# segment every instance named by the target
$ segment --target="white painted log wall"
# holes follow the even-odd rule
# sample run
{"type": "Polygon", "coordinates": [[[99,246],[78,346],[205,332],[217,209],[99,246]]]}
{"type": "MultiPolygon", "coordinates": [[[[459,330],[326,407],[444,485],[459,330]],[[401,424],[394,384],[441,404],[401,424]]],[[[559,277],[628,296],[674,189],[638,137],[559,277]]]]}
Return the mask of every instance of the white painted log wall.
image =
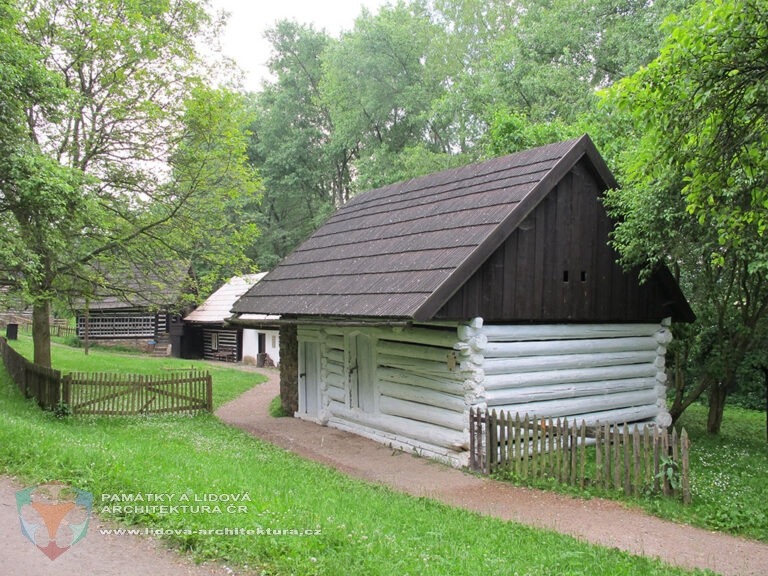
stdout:
{"type": "Polygon", "coordinates": [[[299,327],[299,337],[321,341],[321,422],[396,446],[410,448],[455,463],[465,462],[468,443],[468,411],[470,407],[498,409],[543,417],[575,417],[588,423],[656,420],[663,424],[668,417],[665,406],[664,354],[672,335],[664,325],[637,325],[484,326],[481,318],[465,324],[395,328],[299,327]],[[374,392],[378,409],[372,413],[350,408],[348,373],[345,363],[345,337],[357,331],[375,340],[374,392]]]}
{"type": "Polygon", "coordinates": [[[477,326],[460,327],[459,334],[465,338],[482,335],[488,340],[484,347],[483,380],[478,386],[476,405],[483,407],[545,418],[567,416],[585,420],[589,423],[633,421],[654,419],[661,424],[669,423],[669,415],[666,410],[664,360],[667,344],[672,340],[667,321],[660,325],[644,324],[588,325],[477,326]]]}
{"type": "Polygon", "coordinates": [[[354,430],[362,435],[406,446],[410,443],[416,449],[457,462],[467,460],[463,452],[468,449],[468,408],[476,399],[476,385],[482,378],[482,356],[478,347],[486,343],[485,337],[474,335],[460,342],[456,324],[407,328],[382,328],[314,326],[299,326],[299,338],[321,341],[321,422],[336,427],[354,430]],[[375,340],[376,365],[374,371],[375,412],[367,412],[349,405],[348,368],[345,364],[345,346],[349,336],[356,333],[362,334],[375,340]]]}

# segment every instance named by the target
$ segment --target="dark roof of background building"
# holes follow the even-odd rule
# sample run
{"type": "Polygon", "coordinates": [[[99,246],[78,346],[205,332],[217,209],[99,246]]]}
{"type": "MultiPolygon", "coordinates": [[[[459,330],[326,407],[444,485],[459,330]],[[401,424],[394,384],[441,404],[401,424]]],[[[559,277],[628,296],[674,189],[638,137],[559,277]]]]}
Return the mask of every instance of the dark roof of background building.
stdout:
{"type": "MultiPolygon", "coordinates": [[[[152,265],[123,264],[119,265],[112,264],[108,267],[100,264],[94,266],[94,276],[99,278],[95,291],[87,303],[88,309],[92,311],[109,311],[142,309],[151,310],[172,309],[181,303],[185,291],[190,285],[190,270],[188,262],[157,262],[152,265]]],[[[86,307],[86,300],[81,298],[74,303],[74,308],[81,311],[86,307]]]]}

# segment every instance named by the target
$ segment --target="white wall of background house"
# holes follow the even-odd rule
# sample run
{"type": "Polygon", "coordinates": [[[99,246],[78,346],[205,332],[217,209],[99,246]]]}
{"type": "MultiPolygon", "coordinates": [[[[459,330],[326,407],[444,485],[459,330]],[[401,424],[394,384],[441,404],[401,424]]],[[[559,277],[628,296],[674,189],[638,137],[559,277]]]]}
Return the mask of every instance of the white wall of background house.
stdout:
{"type": "Polygon", "coordinates": [[[243,352],[242,353],[243,361],[255,364],[258,354],[263,353],[267,353],[277,366],[280,360],[279,347],[279,330],[268,330],[244,329],[242,339],[243,352]]]}

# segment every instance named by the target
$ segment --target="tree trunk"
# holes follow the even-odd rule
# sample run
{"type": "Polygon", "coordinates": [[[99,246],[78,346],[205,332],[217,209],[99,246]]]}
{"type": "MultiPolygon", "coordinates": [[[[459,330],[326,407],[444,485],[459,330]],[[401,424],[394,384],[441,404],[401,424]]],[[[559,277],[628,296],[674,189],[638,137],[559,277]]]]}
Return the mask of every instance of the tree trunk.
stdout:
{"type": "Polygon", "coordinates": [[[298,411],[298,350],[297,325],[281,325],[279,330],[280,348],[280,393],[282,410],[291,415],[298,411]]]}
{"type": "Polygon", "coordinates": [[[50,301],[44,300],[35,303],[33,307],[33,333],[34,363],[46,367],[51,367],[51,357],[50,320],[50,301]]]}
{"type": "Polygon", "coordinates": [[[761,369],[763,373],[765,392],[765,397],[766,419],[766,441],[768,441],[768,366],[762,366],[761,369]]]}
{"type": "Polygon", "coordinates": [[[703,393],[716,387],[717,385],[709,375],[701,375],[696,385],[693,389],[686,392],[682,372],[675,376],[676,391],[674,400],[669,410],[674,425],[687,408],[701,397],[703,393]]]}
{"type": "Polygon", "coordinates": [[[712,386],[709,391],[709,409],[707,423],[707,432],[710,434],[717,434],[720,432],[727,395],[727,386],[721,382],[712,386]]]}

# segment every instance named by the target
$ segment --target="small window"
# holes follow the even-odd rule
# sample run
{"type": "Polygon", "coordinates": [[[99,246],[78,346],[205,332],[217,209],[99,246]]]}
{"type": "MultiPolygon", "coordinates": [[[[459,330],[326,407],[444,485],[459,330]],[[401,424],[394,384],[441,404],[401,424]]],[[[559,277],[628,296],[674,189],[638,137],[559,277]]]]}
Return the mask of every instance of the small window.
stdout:
{"type": "Polygon", "coordinates": [[[564,283],[568,283],[569,281],[569,274],[568,270],[564,270],[563,273],[563,281],[564,283]]]}
{"type": "Polygon", "coordinates": [[[219,347],[219,336],[218,332],[212,332],[211,335],[211,350],[215,352],[218,351],[219,347]]]}
{"type": "Polygon", "coordinates": [[[587,272],[585,271],[581,271],[580,278],[581,282],[583,283],[587,281],[587,272]]]}

